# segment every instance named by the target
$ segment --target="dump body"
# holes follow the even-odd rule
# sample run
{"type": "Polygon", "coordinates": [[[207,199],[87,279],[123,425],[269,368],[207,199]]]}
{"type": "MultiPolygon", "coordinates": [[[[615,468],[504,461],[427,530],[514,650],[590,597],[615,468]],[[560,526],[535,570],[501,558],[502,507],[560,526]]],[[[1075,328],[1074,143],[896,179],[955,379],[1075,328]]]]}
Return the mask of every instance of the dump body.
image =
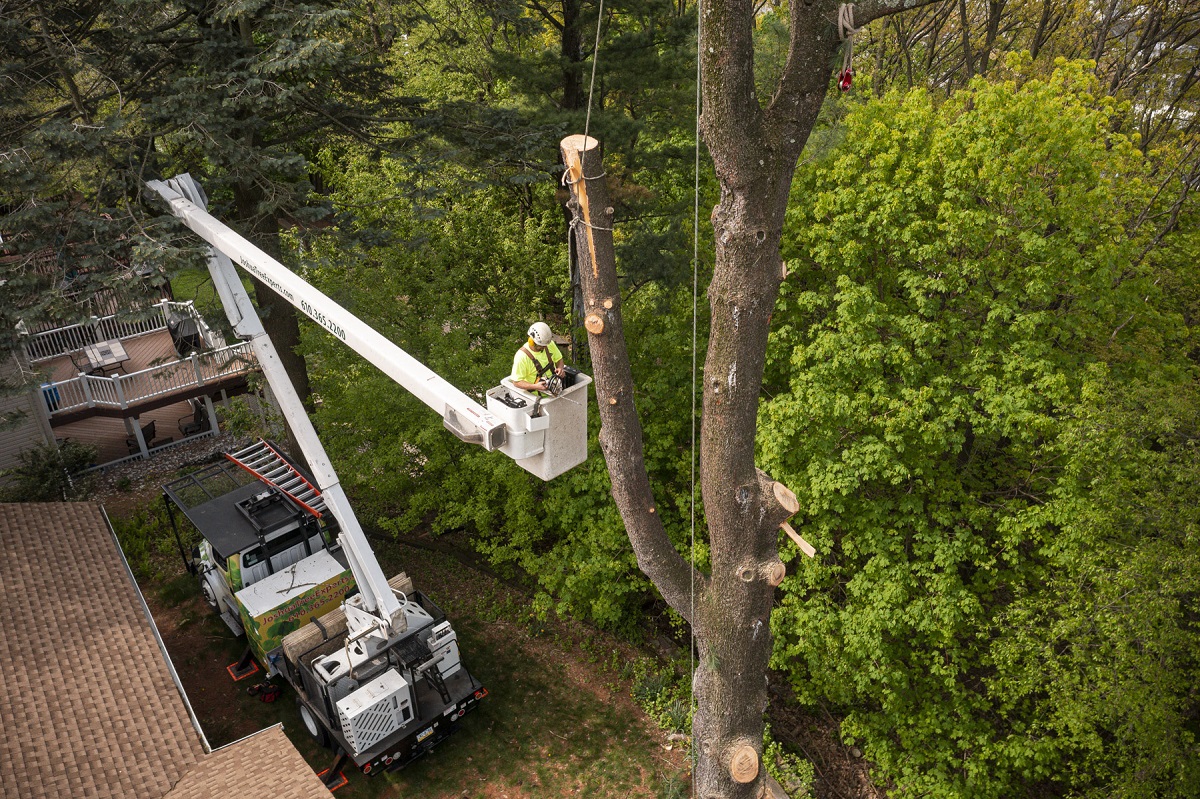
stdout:
{"type": "Polygon", "coordinates": [[[355,586],[350,570],[326,551],[322,550],[237,592],[235,596],[249,645],[258,660],[272,670],[271,654],[281,646],[285,636],[338,607],[355,586]]]}

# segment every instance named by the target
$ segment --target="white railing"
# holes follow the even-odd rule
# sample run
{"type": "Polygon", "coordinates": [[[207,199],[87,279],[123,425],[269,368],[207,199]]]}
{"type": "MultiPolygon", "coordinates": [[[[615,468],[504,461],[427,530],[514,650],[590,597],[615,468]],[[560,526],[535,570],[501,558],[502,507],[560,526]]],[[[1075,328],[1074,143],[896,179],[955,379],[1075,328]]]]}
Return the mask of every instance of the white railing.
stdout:
{"type": "Polygon", "coordinates": [[[126,375],[118,374],[111,377],[81,374],[75,378],[41,385],[41,392],[51,417],[86,407],[96,407],[124,409],[151,399],[215,381],[221,378],[248,372],[256,368],[256,362],[250,345],[244,342],[220,349],[193,353],[187,358],[155,366],[126,375]]]}
{"type": "Polygon", "coordinates": [[[115,315],[95,318],[87,322],[54,329],[30,335],[24,342],[24,351],[30,363],[67,355],[81,350],[87,345],[109,340],[123,340],[168,328],[170,322],[188,317],[195,321],[202,337],[208,346],[215,348],[224,346],[223,340],[211,331],[195,309],[191,301],[180,303],[164,300],[144,310],[142,318],[135,315],[122,318],[115,315]]]}
{"type": "MultiPolygon", "coordinates": [[[[207,430],[202,432],[171,441],[153,448],[148,447],[147,456],[153,455],[165,450],[194,442],[200,439],[217,436],[221,432],[213,430],[207,430]]],[[[143,454],[139,451],[132,454],[82,469],[78,474],[84,474],[103,471],[109,468],[126,463],[144,459],[143,454]]]]}
{"type": "MultiPolygon", "coordinates": [[[[194,319],[198,326],[201,337],[208,349],[215,350],[220,349],[225,347],[227,342],[221,334],[211,328],[197,311],[192,306],[191,300],[186,305],[187,311],[194,319]]],[[[178,305],[173,302],[172,305],[178,305]]]]}

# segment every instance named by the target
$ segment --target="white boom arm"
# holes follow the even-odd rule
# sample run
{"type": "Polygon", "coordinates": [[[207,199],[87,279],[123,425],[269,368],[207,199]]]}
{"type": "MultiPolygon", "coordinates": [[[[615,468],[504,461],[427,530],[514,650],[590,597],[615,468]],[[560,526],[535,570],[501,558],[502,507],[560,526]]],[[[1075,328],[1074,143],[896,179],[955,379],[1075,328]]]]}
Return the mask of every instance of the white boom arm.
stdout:
{"type": "Polygon", "coordinates": [[[232,259],[440,414],[446,428],[464,441],[505,453],[532,474],[548,481],[583,462],[587,456],[587,412],[589,376],[577,374],[574,385],[558,397],[536,398],[510,386],[507,381],[488,391],[488,408],[483,407],[261,250],[209,214],[204,190],[186,173],[166,181],[150,181],[146,184],[166,201],[172,213],[212,246],[208,268],[235,333],[251,343],[263,372],[341,530],[339,539],[361,593],[344,604],[352,635],[379,634],[388,637],[403,630],[405,616],[360,527],[319,438],[233,266],[232,259]]]}
{"type": "Polygon", "coordinates": [[[506,442],[506,425],[492,413],[260,249],[209,214],[196,200],[204,197],[201,189],[187,173],[167,181],[150,181],[146,184],[164,198],[173,214],[220,252],[232,259],[313,320],[345,343],[443,417],[445,427],[463,441],[482,445],[487,451],[500,449],[506,442]],[[200,194],[189,196],[191,190],[184,184],[192,184],[200,194]]]}
{"type": "MultiPolygon", "coordinates": [[[[401,605],[391,588],[361,528],[305,409],[230,260],[220,247],[210,240],[209,271],[235,332],[250,342],[260,366],[320,488],[327,507],[340,525],[339,540],[361,594],[345,603],[348,623],[353,631],[367,633],[373,628],[386,637],[403,630],[404,618],[401,605]]],[[[195,212],[212,219],[202,208],[208,203],[202,190],[188,174],[171,180],[171,187],[157,180],[148,184],[165,197],[173,197],[195,212]]]]}

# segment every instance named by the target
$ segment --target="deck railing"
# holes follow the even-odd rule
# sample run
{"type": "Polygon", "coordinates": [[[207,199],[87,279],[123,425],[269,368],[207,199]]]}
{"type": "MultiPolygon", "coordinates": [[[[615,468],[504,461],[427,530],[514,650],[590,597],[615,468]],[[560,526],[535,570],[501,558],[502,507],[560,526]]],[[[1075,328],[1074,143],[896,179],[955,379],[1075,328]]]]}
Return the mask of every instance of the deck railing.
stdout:
{"type": "Polygon", "coordinates": [[[87,322],[53,329],[31,335],[24,341],[24,351],[29,362],[33,363],[58,357],[82,350],[85,346],[109,340],[124,340],[165,329],[174,321],[187,317],[195,321],[202,337],[207,345],[214,348],[220,347],[225,343],[204,322],[191,301],[180,303],[164,300],[144,310],[144,316],[122,316],[112,315],[93,319],[87,322]]]}
{"type": "Polygon", "coordinates": [[[249,343],[241,343],[219,349],[193,353],[188,357],[128,374],[118,374],[111,377],[82,374],[66,380],[43,384],[41,391],[50,417],[87,407],[125,409],[152,399],[216,381],[221,378],[249,372],[258,367],[249,343]]]}
{"type": "MultiPolygon", "coordinates": [[[[169,440],[159,446],[147,448],[147,456],[151,456],[168,449],[178,447],[201,439],[220,435],[219,431],[207,430],[199,433],[183,437],[177,440],[169,440]]],[[[99,464],[93,465],[81,470],[79,474],[85,474],[102,471],[118,465],[144,459],[141,451],[99,464]]]]}

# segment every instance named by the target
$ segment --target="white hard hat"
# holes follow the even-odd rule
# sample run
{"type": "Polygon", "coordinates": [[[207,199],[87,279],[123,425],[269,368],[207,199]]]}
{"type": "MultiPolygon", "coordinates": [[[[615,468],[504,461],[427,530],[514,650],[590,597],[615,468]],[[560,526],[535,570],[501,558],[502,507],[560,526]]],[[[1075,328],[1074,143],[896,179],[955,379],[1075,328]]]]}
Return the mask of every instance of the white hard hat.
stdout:
{"type": "Polygon", "coordinates": [[[532,324],[527,332],[527,336],[537,345],[543,347],[551,343],[552,337],[552,333],[550,327],[544,322],[539,321],[532,324]]]}

